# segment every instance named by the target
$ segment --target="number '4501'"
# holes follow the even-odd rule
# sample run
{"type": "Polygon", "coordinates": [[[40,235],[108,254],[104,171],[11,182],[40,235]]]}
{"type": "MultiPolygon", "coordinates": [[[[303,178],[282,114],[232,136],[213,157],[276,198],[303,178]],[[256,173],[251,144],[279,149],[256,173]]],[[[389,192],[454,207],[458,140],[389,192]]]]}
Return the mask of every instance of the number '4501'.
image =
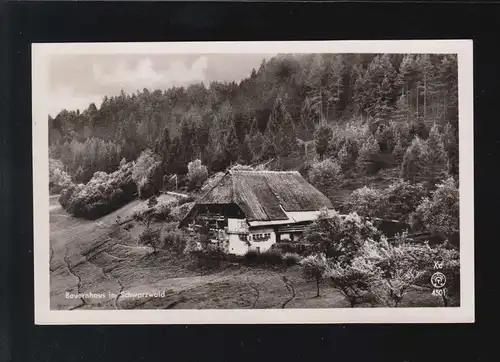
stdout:
{"type": "Polygon", "coordinates": [[[433,289],[432,294],[434,296],[446,296],[446,289],[433,289]]]}

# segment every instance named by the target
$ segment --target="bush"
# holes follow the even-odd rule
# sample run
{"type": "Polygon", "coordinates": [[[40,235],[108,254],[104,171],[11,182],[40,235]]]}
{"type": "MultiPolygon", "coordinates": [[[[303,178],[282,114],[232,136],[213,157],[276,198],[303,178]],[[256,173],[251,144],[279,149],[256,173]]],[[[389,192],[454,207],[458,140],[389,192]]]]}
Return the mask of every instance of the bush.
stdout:
{"type": "Polygon", "coordinates": [[[66,172],[62,170],[63,166],[61,162],[57,160],[50,159],[49,164],[49,190],[51,194],[59,193],[63,190],[71,186],[73,183],[70,176],[66,172]]]}
{"type": "Polygon", "coordinates": [[[270,250],[260,253],[254,250],[249,250],[246,252],[244,257],[245,261],[251,264],[266,265],[282,265],[283,261],[281,253],[275,250],[270,250]]]}
{"type": "Polygon", "coordinates": [[[308,174],[310,182],[314,185],[321,188],[330,186],[340,182],[343,178],[342,170],[339,164],[336,160],[326,159],[326,160],[314,163],[311,167],[308,174]]]}
{"type": "Polygon", "coordinates": [[[282,260],[285,266],[288,267],[298,264],[300,264],[299,263],[301,259],[300,255],[296,253],[284,253],[282,257],[282,260]]]}
{"type": "Polygon", "coordinates": [[[244,257],[246,262],[253,264],[257,263],[257,259],[259,254],[257,251],[253,250],[249,250],[245,253],[244,257]]]}
{"type": "Polygon", "coordinates": [[[188,172],[187,176],[189,181],[189,184],[192,189],[199,189],[208,178],[208,171],[206,166],[202,165],[201,160],[196,160],[188,163],[188,172]]]}
{"type": "Polygon", "coordinates": [[[169,219],[171,215],[171,207],[167,204],[160,204],[155,207],[154,212],[154,216],[155,220],[160,221],[165,221],[169,219]]]}
{"type": "Polygon", "coordinates": [[[70,187],[62,193],[59,199],[60,203],[66,211],[75,216],[93,220],[103,216],[119,208],[134,199],[137,191],[136,186],[132,178],[132,164],[128,163],[116,171],[110,174],[102,172],[96,172],[90,181],[85,185],[75,185],[70,187]]]}
{"type": "Polygon", "coordinates": [[[153,228],[149,227],[146,227],[141,233],[139,236],[139,243],[143,245],[149,246],[153,248],[153,252],[155,253],[160,249],[162,244],[162,240],[160,236],[160,229],[153,228]]]}

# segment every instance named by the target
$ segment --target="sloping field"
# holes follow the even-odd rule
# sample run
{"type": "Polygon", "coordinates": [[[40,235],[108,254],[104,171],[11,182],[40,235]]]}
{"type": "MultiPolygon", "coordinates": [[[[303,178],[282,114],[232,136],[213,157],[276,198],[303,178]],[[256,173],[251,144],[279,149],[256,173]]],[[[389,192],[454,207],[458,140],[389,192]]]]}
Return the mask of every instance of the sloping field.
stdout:
{"type": "MultiPolygon", "coordinates": [[[[201,273],[187,258],[164,251],[152,255],[152,249],[137,245],[135,233],[129,233],[115,225],[118,214],[124,220],[145,206],[145,202],[136,200],[116,211],[96,221],[88,221],[72,217],[55,204],[50,213],[51,233],[51,260],[50,265],[51,309],[196,309],[205,308],[214,309],[237,308],[348,308],[348,304],[336,290],[325,285],[321,287],[321,296],[316,298],[316,287],[314,283],[306,283],[300,274],[298,267],[274,270],[233,264],[229,264],[214,271],[201,273]]],[[[439,306],[440,301],[431,295],[429,291],[416,291],[406,299],[419,306],[439,306]]],[[[172,196],[162,195],[159,202],[167,202],[172,196]]]]}

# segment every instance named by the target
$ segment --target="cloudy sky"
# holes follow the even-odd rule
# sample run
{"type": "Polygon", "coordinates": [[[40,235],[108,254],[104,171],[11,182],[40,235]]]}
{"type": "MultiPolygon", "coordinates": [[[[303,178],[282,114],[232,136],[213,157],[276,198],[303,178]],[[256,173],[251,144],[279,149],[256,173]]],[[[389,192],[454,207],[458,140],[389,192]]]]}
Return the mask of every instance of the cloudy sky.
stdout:
{"type": "Polygon", "coordinates": [[[187,85],[198,82],[203,82],[207,84],[212,81],[238,81],[250,75],[252,68],[258,69],[263,58],[268,59],[275,54],[193,54],[179,55],[153,54],[149,55],[139,54],[86,54],[84,55],[53,55],[49,64],[49,114],[55,116],[62,109],[85,109],[92,101],[99,107],[104,95],[110,96],[117,95],[122,88],[126,93],[130,93],[147,88],[151,90],[158,89],[167,89],[172,86],[187,85]]]}

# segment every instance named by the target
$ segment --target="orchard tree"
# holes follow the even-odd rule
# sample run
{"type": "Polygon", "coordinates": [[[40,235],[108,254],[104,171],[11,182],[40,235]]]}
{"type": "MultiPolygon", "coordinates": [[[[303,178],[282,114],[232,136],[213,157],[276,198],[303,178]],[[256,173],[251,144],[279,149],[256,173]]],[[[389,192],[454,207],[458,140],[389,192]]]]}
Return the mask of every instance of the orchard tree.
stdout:
{"type": "Polygon", "coordinates": [[[410,251],[419,246],[411,246],[404,244],[395,246],[389,243],[386,238],[381,238],[380,242],[367,241],[360,250],[360,258],[364,259],[366,262],[376,266],[378,272],[374,274],[373,284],[371,289],[378,299],[394,307],[398,307],[403,298],[422,277],[425,271],[420,269],[417,261],[411,256],[410,251]]]}
{"type": "Polygon", "coordinates": [[[363,219],[355,213],[344,216],[334,211],[329,211],[323,210],[317,219],[305,229],[303,238],[306,242],[311,245],[313,250],[318,253],[323,253],[330,260],[343,264],[350,264],[361,246],[368,239],[379,240],[380,234],[370,221],[363,219]]]}
{"type": "Polygon", "coordinates": [[[301,260],[300,263],[302,274],[307,281],[313,280],[316,282],[317,292],[316,297],[320,297],[320,283],[323,279],[324,274],[328,267],[327,259],[324,254],[318,254],[320,253],[310,255],[301,260]]]}
{"type": "Polygon", "coordinates": [[[373,303],[377,301],[373,297],[373,286],[375,281],[379,279],[378,274],[380,273],[379,269],[365,259],[360,257],[355,257],[350,264],[346,264],[334,261],[329,261],[325,276],[330,282],[332,287],[338,290],[346,299],[353,309],[356,305],[367,302],[373,303]]]}

